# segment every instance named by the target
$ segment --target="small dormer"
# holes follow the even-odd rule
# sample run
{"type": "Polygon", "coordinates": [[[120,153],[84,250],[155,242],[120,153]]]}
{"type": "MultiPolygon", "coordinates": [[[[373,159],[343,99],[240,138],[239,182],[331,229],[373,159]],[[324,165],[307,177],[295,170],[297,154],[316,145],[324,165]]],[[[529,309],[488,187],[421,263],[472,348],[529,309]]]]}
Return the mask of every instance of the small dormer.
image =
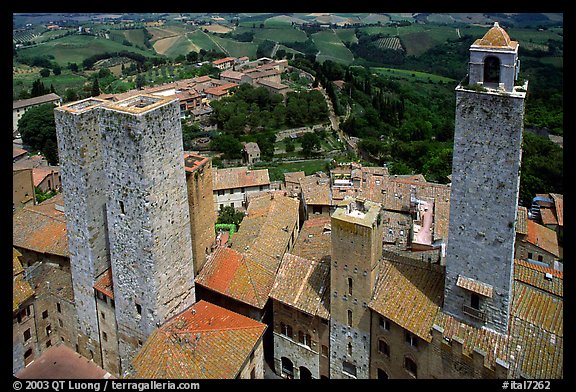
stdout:
{"type": "Polygon", "coordinates": [[[475,41],[470,48],[469,77],[469,85],[479,84],[487,88],[512,92],[514,87],[514,83],[518,76],[519,71],[518,48],[519,46],[517,41],[512,41],[504,29],[496,21],[494,25],[482,38],[475,41]]]}

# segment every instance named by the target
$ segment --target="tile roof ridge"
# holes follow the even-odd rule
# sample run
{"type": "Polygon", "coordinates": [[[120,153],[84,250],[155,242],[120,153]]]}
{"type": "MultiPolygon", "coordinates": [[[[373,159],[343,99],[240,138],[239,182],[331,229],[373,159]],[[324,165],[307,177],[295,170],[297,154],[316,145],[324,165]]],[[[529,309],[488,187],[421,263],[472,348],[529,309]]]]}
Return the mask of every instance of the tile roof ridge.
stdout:
{"type": "MultiPolygon", "coordinates": [[[[158,331],[163,334],[167,336],[195,333],[215,332],[228,331],[244,330],[255,329],[259,329],[266,328],[265,324],[259,323],[262,325],[254,325],[236,326],[217,328],[205,328],[190,330],[185,330],[175,331],[171,329],[159,329],[158,331]]],[[[250,319],[252,321],[257,322],[256,320],[250,319]]]]}

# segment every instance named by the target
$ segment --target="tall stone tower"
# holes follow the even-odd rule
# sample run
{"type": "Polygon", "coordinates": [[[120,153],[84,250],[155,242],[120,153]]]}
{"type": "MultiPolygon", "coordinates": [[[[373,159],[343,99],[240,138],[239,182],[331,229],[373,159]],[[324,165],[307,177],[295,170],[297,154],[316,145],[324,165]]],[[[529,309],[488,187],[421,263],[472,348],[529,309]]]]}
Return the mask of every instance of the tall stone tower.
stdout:
{"type": "Polygon", "coordinates": [[[185,153],[185,167],[191,232],[193,257],[194,261],[194,273],[197,275],[206,261],[207,255],[211,252],[215,237],[216,212],[214,211],[212,169],[212,163],[210,158],[196,155],[189,153],[185,153]]]}
{"type": "Polygon", "coordinates": [[[178,100],[150,95],[138,95],[118,102],[108,102],[93,98],[63,106],[55,110],[55,115],[70,243],[71,263],[75,298],[81,330],[91,341],[100,342],[93,286],[97,277],[108,268],[112,269],[120,367],[123,372],[129,369],[132,359],[148,336],[156,327],[195,302],[194,273],[189,212],[178,100]]]}
{"type": "Polygon", "coordinates": [[[382,208],[380,204],[358,198],[345,200],[334,212],[331,218],[332,260],[330,284],[332,293],[330,307],[331,318],[330,335],[330,377],[335,379],[348,378],[369,379],[370,334],[370,311],[367,306],[371,299],[378,272],[378,262],[382,256],[383,218],[382,208]]]}
{"type": "Polygon", "coordinates": [[[148,95],[139,95],[128,99],[102,106],[99,118],[107,180],[107,214],[120,356],[122,371],[128,369],[130,361],[153,330],[170,318],[195,302],[193,261],[182,140],[178,100],[148,95]]]}
{"type": "Polygon", "coordinates": [[[102,157],[102,149],[98,121],[98,108],[106,101],[90,98],[72,104],[56,108],[55,115],[62,183],[64,194],[70,261],[74,296],[80,335],[77,342],[80,353],[101,365],[99,337],[95,299],[93,286],[97,277],[110,266],[106,213],[105,176],[102,157]]]}
{"type": "Polygon", "coordinates": [[[514,85],[519,70],[518,51],[518,42],[511,41],[507,33],[496,23],[483,38],[476,40],[470,49],[469,83],[459,85],[456,89],[456,110],[448,246],[447,244],[444,311],[465,322],[480,327],[487,327],[503,334],[507,334],[512,292],[512,276],[515,236],[515,226],[518,198],[525,97],[527,84],[521,87],[514,85]]]}

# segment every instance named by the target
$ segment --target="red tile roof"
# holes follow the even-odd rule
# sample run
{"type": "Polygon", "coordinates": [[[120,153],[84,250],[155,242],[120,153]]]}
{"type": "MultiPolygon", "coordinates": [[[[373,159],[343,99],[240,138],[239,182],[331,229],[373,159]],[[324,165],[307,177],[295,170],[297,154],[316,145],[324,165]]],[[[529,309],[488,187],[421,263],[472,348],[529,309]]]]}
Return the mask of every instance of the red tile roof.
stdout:
{"type": "Polygon", "coordinates": [[[114,299],[113,285],[111,268],[109,268],[99,276],[95,283],[93,287],[98,291],[110,298],[114,299]]]}
{"type": "Polygon", "coordinates": [[[270,184],[268,169],[249,170],[247,167],[238,167],[236,168],[215,169],[213,172],[213,190],[217,190],[255,186],[266,185],[270,184]]]}
{"type": "Polygon", "coordinates": [[[41,253],[45,253],[69,257],[66,221],[63,212],[55,208],[58,205],[63,205],[62,200],[62,194],[53,197],[38,205],[34,206],[28,206],[16,211],[13,215],[13,245],[17,247],[34,251],[41,253]]]}
{"type": "Polygon", "coordinates": [[[135,372],[129,377],[147,379],[165,378],[182,379],[231,379],[236,378],[246,361],[261,339],[266,329],[266,325],[208,302],[201,300],[167,322],[151,334],[133,361],[135,372]]]}
{"type": "Polygon", "coordinates": [[[532,244],[558,257],[559,255],[559,248],[558,243],[557,236],[555,231],[550,229],[531,220],[527,220],[527,233],[528,231],[527,241],[532,244]]]}

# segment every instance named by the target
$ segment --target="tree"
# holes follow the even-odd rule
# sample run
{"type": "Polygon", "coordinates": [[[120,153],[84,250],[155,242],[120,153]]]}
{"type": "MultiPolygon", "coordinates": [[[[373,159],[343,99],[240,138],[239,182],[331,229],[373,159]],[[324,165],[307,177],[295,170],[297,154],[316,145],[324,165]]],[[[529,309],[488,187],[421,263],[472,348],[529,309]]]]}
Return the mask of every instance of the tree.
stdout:
{"type": "Polygon", "coordinates": [[[40,70],[40,75],[43,77],[48,77],[50,74],[50,69],[46,68],[44,68],[40,70]]]}
{"type": "Polygon", "coordinates": [[[301,139],[302,150],[304,155],[308,157],[314,154],[315,150],[319,150],[321,147],[321,141],[318,135],[314,132],[310,132],[303,135],[301,139]]]}
{"type": "Polygon", "coordinates": [[[91,92],[91,96],[94,97],[100,95],[100,89],[99,85],[98,78],[95,78],[92,87],[91,92]]]}
{"type": "Polygon", "coordinates": [[[49,103],[32,107],[24,113],[18,123],[18,129],[22,136],[23,143],[29,146],[33,150],[40,150],[50,164],[55,165],[58,161],[56,149],[57,144],[56,131],[54,116],[54,105],[49,103]]]}
{"type": "Polygon", "coordinates": [[[31,97],[35,97],[44,95],[48,93],[48,91],[40,79],[38,79],[33,82],[31,91],[30,93],[31,97]]]}
{"type": "Polygon", "coordinates": [[[244,213],[240,211],[236,211],[235,207],[229,206],[224,206],[219,211],[219,215],[217,219],[217,224],[234,224],[238,227],[244,217],[244,213]]]}

